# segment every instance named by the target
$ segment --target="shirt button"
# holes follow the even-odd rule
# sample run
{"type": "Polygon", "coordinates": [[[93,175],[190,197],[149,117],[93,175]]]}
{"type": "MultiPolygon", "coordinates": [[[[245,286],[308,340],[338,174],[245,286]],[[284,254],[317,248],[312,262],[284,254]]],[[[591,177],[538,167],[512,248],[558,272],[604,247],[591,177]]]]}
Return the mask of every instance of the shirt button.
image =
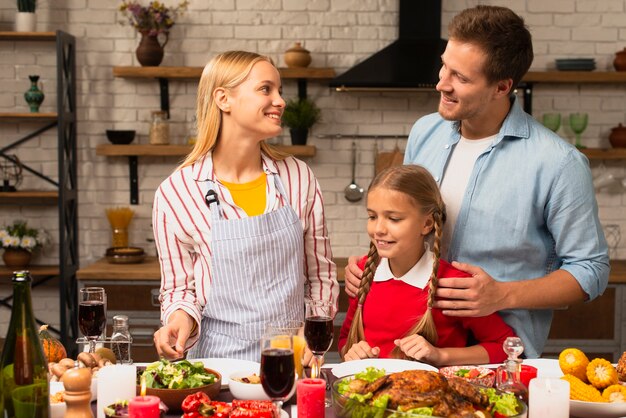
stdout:
{"type": "Polygon", "coordinates": [[[439,177],[436,177],[434,178],[437,183],[439,181],[439,177]]]}
{"type": "Polygon", "coordinates": [[[447,143],[444,148],[447,149],[451,148],[450,147],[449,143],[448,145],[447,143]]]}

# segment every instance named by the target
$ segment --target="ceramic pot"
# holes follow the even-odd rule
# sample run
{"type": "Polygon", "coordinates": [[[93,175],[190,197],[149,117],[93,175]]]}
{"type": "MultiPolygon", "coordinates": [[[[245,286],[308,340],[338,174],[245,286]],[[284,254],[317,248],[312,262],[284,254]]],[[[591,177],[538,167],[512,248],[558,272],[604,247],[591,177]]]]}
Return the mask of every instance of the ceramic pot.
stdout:
{"type": "Polygon", "coordinates": [[[284,59],[287,67],[292,68],[304,68],[308,66],[311,62],[311,56],[309,51],[302,47],[301,43],[296,42],[293,46],[286,51],[284,55],[284,59]]]}
{"type": "Polygon", "coordinates": [[[609,140],[613,148],[626,148],[626,126],[624,126],[620,123],[617,127],[612,128],[611,134],[609,136],[609,140]]]}
{"type": "Polygon", "coordinates": [[[614,66],[617,71],[626,71],[626,48],[625,48],[621,51],[617,52],[615,58],[613,62],[614,66]]]}
{"type": "Polygon", "coordinates": [[[44,93],[39,89],[38,85],[39,75],[30,75],[29,78],[31,82],[31,87],[24,93],[24,97],[30,108],[30,112],[34,113],[39,112],[39,108],[45,97],[44,93]]]}
{"type": "Polygon", "coordinates": [[[30,251],[23,249],[8,248],[4,250],[3,257],[4,264],[9,268],[15,270],[23,270],[29,265],[32,255],[30,251]]]}
{"type": "Polygon", "coordinates": [[[15,20],[15,32],[35,32],[36,28],[36,14],[33,12],[17,12],[15,20]]]}
{"type": "Polygon", "coordinates": [[[306,145],[308,136],[308,129],[304,128],[300,128],[296,129],[290,129],[290,133],[292,145],[306,145]]]}
{"type": "Polygon", "coordinates": [[[136,50],[136,56],[139,62],[143,66],[157,66],[162,62],[164,54],[164,48],[168,40],[167,34],[165,34],[165,41],[161,44],[157,36],[152,36],[147,33],[149,32],[141,32],[141,40],[136,50]]]}

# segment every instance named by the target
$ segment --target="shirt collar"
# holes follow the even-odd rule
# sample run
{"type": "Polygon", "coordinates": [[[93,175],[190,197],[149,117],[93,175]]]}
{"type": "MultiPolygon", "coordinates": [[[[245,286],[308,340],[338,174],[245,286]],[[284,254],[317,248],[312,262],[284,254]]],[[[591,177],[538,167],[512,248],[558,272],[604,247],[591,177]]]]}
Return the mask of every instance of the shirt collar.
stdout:
{"type": "MultiPolygon", "coordinates": [[[[210,180],[216,182],[215,174],[213,169],[212,152],[210,151],[195,162],[192,166],[192,176],[195,181],[205,181],[210,180]]],[[[278,170],[275,161],[263,152],[261,152],[263,172],[264,171],[266,175],[274,174],[278,174],[278,170]]]]}
{"type": "Polygon", "coordinates": [[[393,280],[399,280],[419,289],[424,289],[428,283],[432,272],[432,262],[434,256],[427,243],[425,243],[425,251],[423,255],[420,259],[406,274],[399,278],[395,277],[390,269],[388,258],[382,258],[375,272],[373,281],[378,282],[393,280]]]}

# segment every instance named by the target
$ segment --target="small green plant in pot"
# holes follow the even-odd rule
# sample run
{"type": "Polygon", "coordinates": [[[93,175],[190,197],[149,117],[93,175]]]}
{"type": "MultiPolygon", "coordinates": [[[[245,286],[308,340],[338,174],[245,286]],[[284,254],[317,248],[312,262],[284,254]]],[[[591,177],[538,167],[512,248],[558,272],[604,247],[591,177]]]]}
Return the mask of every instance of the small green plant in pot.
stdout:
{"type": "Polygon", "coordinates": [[[36,0],[17,0],[17,5],[18,11],[15,18],[15,32],[34,32],[36,29],[36,0]]]}
{"type": "Polygon", "coordinates": [[[36,0],[17,0],[18,11],[20,12],[33,13],[36,11],[36,0]]]}
{"type": "Polygon", "coordinates": [[[282,121],[285,126],[289,127],[293,145],[305,145],[307,140],[309,129],[315,124],[321,120],[321,111],[315,103],[309,99],[303,98],[299,99],[292,99],[287,102],[282,117],[282,121]]]}

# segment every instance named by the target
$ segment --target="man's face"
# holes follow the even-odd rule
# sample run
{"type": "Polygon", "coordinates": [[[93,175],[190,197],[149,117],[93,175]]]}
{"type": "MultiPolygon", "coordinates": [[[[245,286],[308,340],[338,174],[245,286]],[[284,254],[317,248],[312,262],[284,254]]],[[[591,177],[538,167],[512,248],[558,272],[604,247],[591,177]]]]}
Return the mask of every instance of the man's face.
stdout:
{"type": "Polygon", "coordinates": [[[438,111],[444,119],[453,121],[474,120],[479,120],[488,116],[490,111],[489,104],[493,100],[497,87],[497,83],[489,83],[483,71],[487,56],[479,46],[450,39],[442,56],[442,66],[439,73],[439,81],[436,88],[441,94],[438,111]]]}

